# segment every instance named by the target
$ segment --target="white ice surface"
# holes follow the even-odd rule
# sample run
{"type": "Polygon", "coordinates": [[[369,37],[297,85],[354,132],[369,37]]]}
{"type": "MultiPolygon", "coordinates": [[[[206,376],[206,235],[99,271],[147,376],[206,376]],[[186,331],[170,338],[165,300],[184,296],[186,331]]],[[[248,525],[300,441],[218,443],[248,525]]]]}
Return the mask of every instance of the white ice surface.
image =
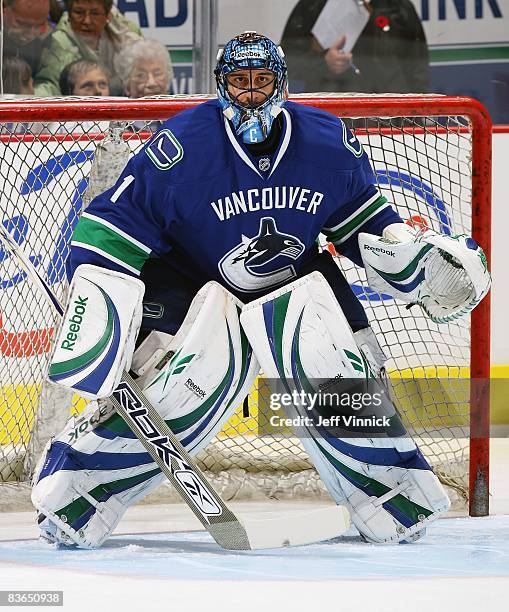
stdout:
{"type": "MultiPolygon", "coordinates": [[[[354,530],[334,541],[310,546],[270,551],[235,553],[223,551],[203,531],[188,531],[198,526],[189,511],[177,506],[141,507],[131,509],[115,535],[101,549],[92,551],[61,549],[37,540],[32,513],[11,513],[0,516],[0,589],[55,589],[64,591],[64,609],[91,612],[113,610],[150,612],[157,609],[168,611],[269,612],[296,611],[429,612],[489,612],[509,609],[509,530],[508,441],[493,441],[498,457],[492,468],[492,509],[495,515],[484,518],[445,518],[430,526],[425,538],[411,545],[377,546],[361,543],[354,530]]],[[[240,505],[234,507],[240,513],[259,515],[276,509],[287,512],[288,505],[240,505]]],[[[302,504],[290,504],[297,512],[302,504]]]]}
{"type": "Polygon", "coordinates": [[[376,546],[363,544],[354,533],[323,544],[274,551],[235,553],[220,550],[206,533],[195,532],[112,537],[100,551],[62,550],[35,540],[0,542],[0,589],[53,589],[64,590],[64,610],[145,610],[162,607],[166,610],[274,610],[311,611],[318,607],[322,610],[374,610],[378,611],[439,610],[506,610],[509,581],[509,517],[498,516],[479,519],[444,519],[430,529],[426,539],[412,545],[376,546]]]}
{"type": "Polygon", "coordinates": [[[113,536],[100,549],[90,550],[60,548],[39,540],[7,541],[0,543],[0,563],[26,565],[34,567],[73,570],[79,573],[121,574],[126,576],[155,577],[172,580],[205,580],[212,577],[217,580],[284,581],[324,581],[366,578],[411,578],[478,577],[509,576],[509,517],[444,519],[429,527],[427,537],[414,544],[393,546],[376,546],[363,543],[353,527],[345,536],[319,544],[266,551],[231,552],[220,549],[208,534],[203,531],[113,536]]]}
{"type": "Polygon", "coordinates": [[[394,546],[375,546],[362,543],[354,531],[333,541],[315,545],[271,551],[236,553],[221,550],[205,532],[152,533],[113,536],[100,550],[60,549],[37,540],[7,540],[0,543],[0,589],[49,589],[64,590],[64,610],[146,610],[162,607],[166,610],[258,611],[266,609],[310,612],[318,606],[323,610],[427,611],[432,610],[485,611],[506,610],[509,587],[509,516],[493,516],[479,519],[465,518],[444,519],[429,527],[427,537],[414,544],[394,546]]]}

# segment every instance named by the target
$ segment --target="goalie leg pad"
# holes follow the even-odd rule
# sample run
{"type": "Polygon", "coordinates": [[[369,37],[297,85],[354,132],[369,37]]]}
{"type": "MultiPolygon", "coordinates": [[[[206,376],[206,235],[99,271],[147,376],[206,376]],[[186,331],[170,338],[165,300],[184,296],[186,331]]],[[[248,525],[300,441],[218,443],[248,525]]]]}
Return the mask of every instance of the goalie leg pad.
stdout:
{"type": "Polygon", "coordinates": [[[48,442],[35,471],[32,501],[38,512],[38,525],[43,537],[53,542],[90,548],[100,545],[113,531],[128,506],[154,489],[163,479],[160,473],[141,452],[135,454],[127,452],[121,438],[105,439],[96,435],[100,428],[115,419],[116,412],[107,401],[91,401],[81,414],[70,418],[65,428],[58,437],[48,442]]]}
{"type": "Polygon", "coordinates": [[[367,327],[354,332],[353,336],[357,346],[366,358],[373,374],[378,377],[385,373],[385,365],[387,358],[376,337],[371,327],[367,327]]]}
{"type": "MultiPolygon", "coordinates": [[[[300,429],[306,431],[301,440],[331,495],[338,504],[347,504],[353,522],[366,539],[376,542],[396,542],[410,538],[449,508],[449,501],[442,486],[414,443],[401,426],[401,437],[351,438],[342,439],[332,435],[325,428],[314,425],[300,429]]],[[[288,390],[312,390],[312,379],[367,379],[372,373],[330,288],[320,273],[315,272],[245,306],[242,311],[241,322],[262,368],[268,377],[289,381],[288,390]]],[[[288,417],[306,416],[306,409],[294,404],[285,408],[288,417]]],[[[386,415],[397,422],[398,417],[392,402],[386,401],[383,406],[386,415]]]]}
{"type": "MultiPolygon", "coordinates": [[[[239,322],[241,303],[217,283],[211,282],[204,286],[196,296],[181,327],[169,345],[169,351],[139,379],[147,397],[179,438],[190,454],[196,454],[213,438],[247,394],[258,374],[259,366],[239,322]]],[[[97,416],[93,428],[83,426],[86,431],[76,439],[70,437],[70,432],[76,430],[76,423],[71,423],[43,454],[36,473],[32,500],[42,517],[41,527],[48,535],[56,532],[59,541],[86,547],[97,547],[109,536],[128,506],[144,497],[164,480],[159,469],[120,416],[106,412],[100,420],[97,416]]],[[[84,419],[92,419],[90,411],[84,419]]]]}

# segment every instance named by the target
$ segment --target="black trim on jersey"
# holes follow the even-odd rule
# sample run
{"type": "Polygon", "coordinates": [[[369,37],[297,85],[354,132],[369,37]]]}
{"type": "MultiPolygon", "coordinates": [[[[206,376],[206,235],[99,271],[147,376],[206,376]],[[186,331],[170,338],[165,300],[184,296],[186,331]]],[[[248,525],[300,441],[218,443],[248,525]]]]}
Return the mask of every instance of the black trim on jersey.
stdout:
{"type": "Polygon", "coordinates": [[[246,144],[246,147],[251,155],[258,157],[265,155],[272,155],[278,148],[283,132],[283,120],[282,113],[280,113],[273,122],[272,128],[267,138],[262,142],[251,144],[246,144]]]}

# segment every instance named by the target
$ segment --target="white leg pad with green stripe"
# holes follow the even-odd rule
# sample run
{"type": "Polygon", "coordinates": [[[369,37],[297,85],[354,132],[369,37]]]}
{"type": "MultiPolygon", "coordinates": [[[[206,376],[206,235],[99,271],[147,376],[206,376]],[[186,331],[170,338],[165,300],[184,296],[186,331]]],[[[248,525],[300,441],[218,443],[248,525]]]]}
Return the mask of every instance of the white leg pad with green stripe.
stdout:
{"type": "MultiPolygon", "coordinates": [[[[89,548],[99,546],[111,533],[127,508],[147,495],[165,479],[138,440],[116,413],[99,412],[91,407],[82,419],[70,423],[58,438],[52,441],[38,465],[31,499],[42,517],[40,529],[57,541],[89,548]]],[[[239,315],[243,304],[217,283],[211,282],[204,286],[196,296],[180,329],[171,342],[168,353],[140,379],[145,394],[192,456],[196,454],[221,430],[225,422],[244,399],[258,374],[259,366],[240,324],[239,315]]]]}
{"type": "MultiPolygon", "coordinates": [[[[353,522],[366,539],[375,542],[396,542],[407,539],[424,529],[425,525],[448,509],[449,501],[442,486],[410,437],[406,433],[392,402],[386,396],[376,414],[384,414],[390,424],[378,437],[339,437],[338,433],[321,426],[315,411],[312,423],[303,421],[295,430],[334,500],[348,507],[353,522]]],[[[331,289],[321,274],[315,272],[244,306],[240,321],[267,378],[279,379],[288,393],[295,391],[314,397],[319,389],[332,389],[322,384],[347,379],[355,388],[368,378],[373,385],[371,370],[356,343],[350,327],[331,289]]],[[[293,419],[309,416],[311,403],[308,398],[307,405],[297,400],[284,407],[287,416],[293,419]]]]}

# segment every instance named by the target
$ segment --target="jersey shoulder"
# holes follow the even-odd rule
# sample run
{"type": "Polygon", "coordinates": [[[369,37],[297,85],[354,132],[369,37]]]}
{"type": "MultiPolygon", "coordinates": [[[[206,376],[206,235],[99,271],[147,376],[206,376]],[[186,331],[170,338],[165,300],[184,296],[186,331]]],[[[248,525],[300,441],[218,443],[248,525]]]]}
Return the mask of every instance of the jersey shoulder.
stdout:
{"type": "Polygon", "coordinates": [[[320,109],[293,102],[287,102],[284,107],[290,113],[295,140],[296,154],[299,158],[310,163],[332,170],[343,171],[353,170],[359,167],[365,154],[360,142],[350,131],[339,117],[320,109]]]}
{"type": "Polygon", "coordinates": [[[224,128],[221,110],[216,100],[210,100],[180,113],[164,122],[159,130],[144,147],[142,163],[152,165],[159,171],[169,172],[173,183],[182,183],[194,181],[203,181],[221,171],[227,163],[225,148],[224,128]]]}

